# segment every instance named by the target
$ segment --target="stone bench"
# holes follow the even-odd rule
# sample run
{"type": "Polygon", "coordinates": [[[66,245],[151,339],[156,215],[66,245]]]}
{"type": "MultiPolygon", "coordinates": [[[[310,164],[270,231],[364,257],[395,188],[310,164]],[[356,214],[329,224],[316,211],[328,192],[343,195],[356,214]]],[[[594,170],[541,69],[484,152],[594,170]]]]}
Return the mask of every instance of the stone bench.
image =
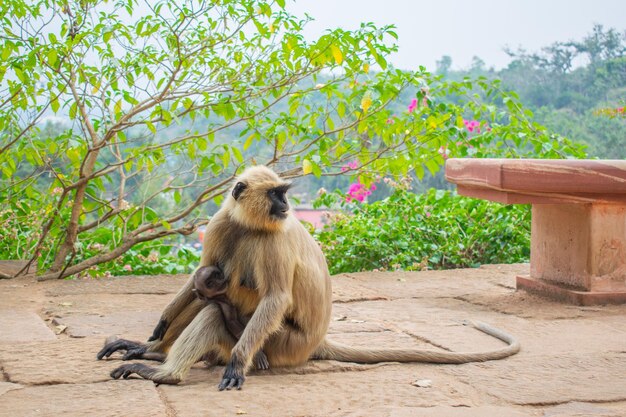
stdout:
{"type": "Polygon", "coordinates": [[[544,295],[579,305],[626,303],[626,160],[553,160],[523,159],[449,159],[446,163],[445,175],[447,180],[456,184],[459,194],[508,204],[532,204],[530,276],[517,276],[517,288],[544,295]]]}

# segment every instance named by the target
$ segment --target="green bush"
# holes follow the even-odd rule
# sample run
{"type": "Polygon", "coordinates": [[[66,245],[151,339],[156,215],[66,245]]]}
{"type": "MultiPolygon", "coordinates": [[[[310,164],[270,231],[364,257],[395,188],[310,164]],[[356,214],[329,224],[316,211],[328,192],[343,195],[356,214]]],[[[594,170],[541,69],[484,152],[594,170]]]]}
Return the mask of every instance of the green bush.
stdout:
{"type": "MultiPolygon", "coordinates": [[[[100,277],[124,275],[147,275],[170,274],[184,274],[192,272],[200,261],[200,250],[174,243],[166,243],[155,241],[140,243],[112,261],[107,262],[92,266],[83,273],[93,277],[100,277]]],[[[98,243],[92,243],[78,251],[76,256],[79,261],[97,256],[106,249],[106,246],[98,243]]]]}
{"type": "MultiPolygon", "coordinates": [[[[332,222],[316,235],[328,260],[331,273],[399,269],[411,270],[473,267],[489,263],[511,263],[528,261],[530,250],[530,206],[504,205],[460,196],[448,191],[430,189],[426,194],[417,194],[398,187],[387,199],[368,204],[355,204],[353,214],[331,214],[332,222]]],[[[332,194],[322,197],[323,203],[328,203],[333,199],[332,194]]]]}

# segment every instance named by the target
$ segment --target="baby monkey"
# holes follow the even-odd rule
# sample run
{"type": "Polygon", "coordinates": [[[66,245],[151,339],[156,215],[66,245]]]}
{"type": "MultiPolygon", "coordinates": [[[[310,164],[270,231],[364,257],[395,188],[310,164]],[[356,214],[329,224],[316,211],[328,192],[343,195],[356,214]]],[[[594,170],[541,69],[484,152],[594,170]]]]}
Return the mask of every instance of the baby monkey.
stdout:
{"type": "MultiPolygon", "coordinates": [[[[238,341],[243,333],[244,329],[251,317],[240,317],[237,310],[232,304],[226,294],[229,281],[220,268],[216,266],[205,266],[199,268],[194,275],[194,287],[193,291],[199,299],[208,303],[212,302],[218,305],[222,313],[225,325],[229,333],[238,341]]],[[[269,369],[269,362],[263,350],[259,350],[254,357],[254,363],[257,369],[264,370],[269,369]]]]}

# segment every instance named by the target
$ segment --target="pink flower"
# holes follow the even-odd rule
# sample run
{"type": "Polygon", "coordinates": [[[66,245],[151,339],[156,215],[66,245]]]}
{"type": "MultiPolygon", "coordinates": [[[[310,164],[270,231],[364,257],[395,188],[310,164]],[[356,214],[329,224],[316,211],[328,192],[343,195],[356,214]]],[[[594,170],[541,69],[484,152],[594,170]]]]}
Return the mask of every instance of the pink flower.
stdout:
{"type": "Polygon", "coordinates": [[[131,270],[132,272],[132,267],[128,264],[127,264],[123,266],[123,269],[130,272],[131,270]]]}
{"type": "Polygon", "coordinates": [[[477,133],[480,133],[480,122],[479,122],[475,120],[464,120],[464,124],[468,131],[470,132],[474,132],[475,129],[477,133]]]}
{"type": "Polygon", "coordinates": [[[411,100],[411,102],[408,107],[408,112],[411,113],[417,108],[417,106],[418,102],[416,98],[415,98],[411,100]]]}
{"type": "Polygon", "coordinates": [[[349,202],[352,200],[356,200],[362,203],[372,192],[363,185],[364,184],[358,183],[354,183],[350,185],[347,193],[348,195],[345,201],[349,202]]]}
{"type": "Polygon", "coordinates": [[[375,191],[377,188],[376,184],[372,184],[370,188],[372,191],[375,191]]]}
{"type": "Polygon", "coordinates": [[[52,190],[52,194],[57,195],[62,193],[63,191],[64,190],[60,187],[56,187],[52,190]]]}
{"type": "Polygon", "coordinates": [[[431,215],[431,213],[430,212],[426,212],[425,214],[428,219],[431,215]]]}
{"type": "Polygon", "coordinates": [[[616,108],[616,112],[619,113],[624,113],[625,109],[624,105],[623,107],[616,108]]]}
{"type": "Polygon", "coordinates": [[[390,124],[388,125],[394,124],[394,120],[392,118],[388,118],[386,121],[386,124],[390,124]]]}
{"type": "Polygon", "coordinates": [[[447,159],[449,156],[449,151],[445,146],[441,146],[438,151],[439,154],[445,159],[447,159]]]}
{"type": "Polygon", "coordinates": [[[352,170],[356,170],[358,167],[358,162],[356,161],[352,161],[350,162],[349,162],[341,168],[341,172],[345,172],[351,169],[352,170]]]}

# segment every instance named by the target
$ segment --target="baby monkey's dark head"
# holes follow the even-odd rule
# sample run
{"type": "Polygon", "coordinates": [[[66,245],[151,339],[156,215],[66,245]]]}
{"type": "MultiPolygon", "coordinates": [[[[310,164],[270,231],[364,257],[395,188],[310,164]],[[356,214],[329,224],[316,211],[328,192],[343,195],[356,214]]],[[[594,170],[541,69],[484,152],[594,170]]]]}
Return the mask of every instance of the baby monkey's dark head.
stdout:
{"type": "Polygon", "coordinates": [[[207,301],[221,295],[226,293],[228,286],[228,281],[219,267],[215,266],[205,266],[199,268],[194,275],[194,288],[193,290],[199,299],[207,301]]]}

